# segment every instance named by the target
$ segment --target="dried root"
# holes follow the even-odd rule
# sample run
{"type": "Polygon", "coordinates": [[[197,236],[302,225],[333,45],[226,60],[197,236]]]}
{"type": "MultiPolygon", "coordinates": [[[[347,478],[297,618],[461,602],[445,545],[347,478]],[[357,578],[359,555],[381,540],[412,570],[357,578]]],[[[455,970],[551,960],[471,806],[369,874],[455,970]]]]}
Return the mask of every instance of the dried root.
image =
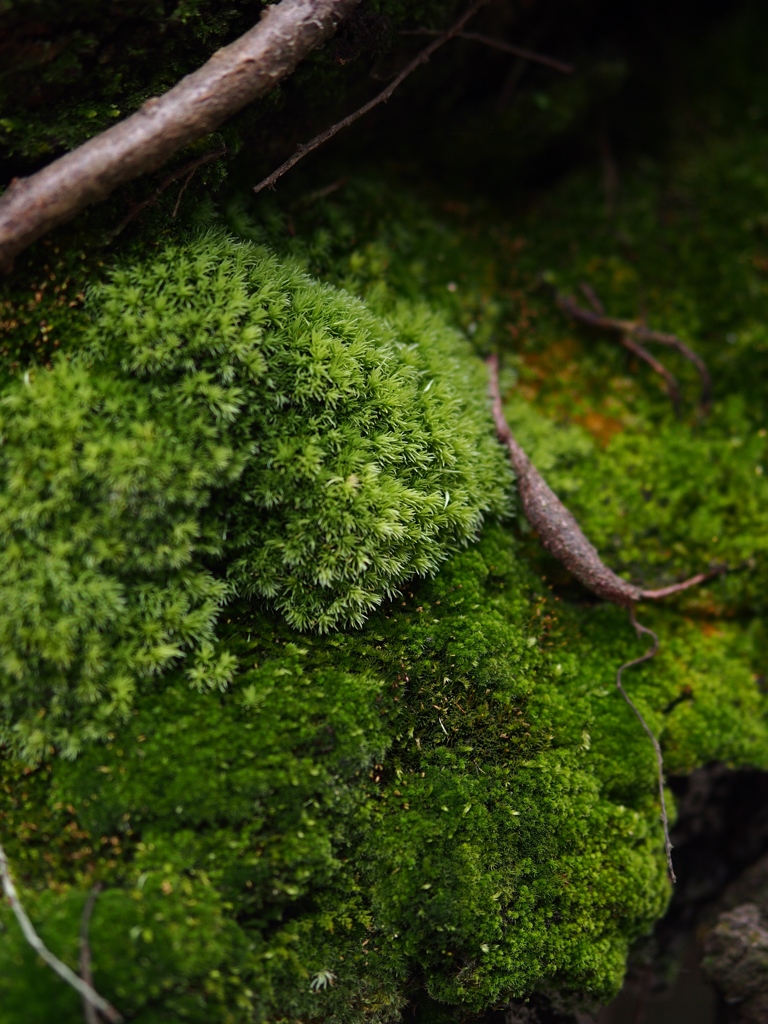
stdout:
{"type": "Polygon", "coordinates": [[[655,600],[672,595],[696,585],[718,574],[722,570],[700,573],[689,579],[659,590],[646,590],[630,583],[617,575],[603,563],[597,551],[585,536],[575,518],[546,483],[512,434],[504,416],[498,382],[498,359],[492,355],[487,361],[490,371],[490,388],[497,436],[508,449],[517,480],[522,510],[526,518],[536,531],[545,547],[588,589],[598,597],[623,607],[630,608],[642,599],[655,600]]]}
{"type": "MultiPolygon", "coordinates": [[[[59,977],[79,993],[84,1002],[93,1012],[91,1016],[98,1012],[111,1024],[121,1024],[123,1018],[111,1003],[99,994],[90,983],[90,952],[88,948],[86,962],[89,979],[81,978],[47,948],[35,930],[22,904],[15,886],[3,846],[0,843],[0,876],[4,893],[28,943],[59,977]]],[[[87,944],[87,924],[93,904],[90,896],[86,908],[88,912],[84,919],[81,934],[81,954],[84,935],[87,944]]]]}
{"type": "Polygon", "coordinates": [[[575,518],[546,483],[514,437],[504,415],[498,381],[498,359],[494,354],[487,361],[490,373],[490,392],[494,419],[498,438],[508,449],[517,480],[523,514],[538,534],[545,547],[593,594],[614,604],[628,609],[632,623],[638,633],[652,636],[653,646],[642,656],[619,667],[616,686],[652,741],[657,758],[661,812],[670,878],[675,881],[672,861],[668,819],[664,795],[663,760],[660,745],[638,709],[622,687],[622,674],[627,669],[651,659],[659,649],[658,639],[652,631],[638,622],[635,615],[635,605],[642,600],[656,600],[676,594],[721,573],[723,569],[700,573],[684,581],[661,589],[647,590],[634,585],[620,577],[604,564],[595,548],[586,538],[575,518]]]}

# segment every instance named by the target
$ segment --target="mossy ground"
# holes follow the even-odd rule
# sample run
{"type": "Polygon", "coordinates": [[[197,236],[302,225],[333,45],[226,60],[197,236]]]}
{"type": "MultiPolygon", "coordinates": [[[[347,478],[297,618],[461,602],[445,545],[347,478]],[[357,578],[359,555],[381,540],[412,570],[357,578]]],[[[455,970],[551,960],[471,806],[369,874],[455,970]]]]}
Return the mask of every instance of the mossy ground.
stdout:
{"type": "MultiPolygon", "coordinates": [[[[241,600],[227,611],[222,633],[245,667],[225,692],[194,693],[181,673],[139,692],[131,720],[71,763],[55,760],[30,771],[4,759],[0,829],[30,912],[49,945],[76,967],[79,918],[90,886],[103,881],[90,932],[98,987],[135,1021],[390,1021],[425,992],[452,1022],[531,990],[600,1002],[616,990],[630,944],[663,912],[668,896],[652,747],[614,687],[616,666],[643,651],[622,611],[595,603],[569,579],[519,521],[488,526],[477,544],[452,556],[434,580],[417,582],[373,614],[361,629],[319,636],[293,631],[279,618],[241,600]]],[[[490,209],[451,196],[417,200],[376,179],[351,180],[323,199],[308,188],[252,207],[238,198],[197,214],[302,260],[312,274],[348,288],[384,316],[402,299],[426,301],[473,339],[478,352],[501,351],[508,416],[519,438],[611,566],[647,586],[663,585],[715,562],[731,566],[727,576],[640,615],[662,638],[661,653],[625,682],[663,746],[668,773],[684,774],[711,760],[768,768],[768,724],[764,680],[766,557],[765,363],[768,286],[764,278],[768,149],[756,113],[661,163],[649,159],[621,175],[618,208],[609,210],[597,170],[569,180],[526,212],[490,209]],[[663,354],[684,382],[684,416],[677,421],[657,379],[609,338],[584,331],[562,318],[539,279],[548,270],[564,291],[589,280],[612,316],[647,316],[650,325],[677,332],[708,361],[716,380],[713,407],[706,419],[696,413],[696,382],[687,365],[663,354]]],[[[0,1022],[82,1019],[78,998],[35,960],[6,908],[0,942],[0,1022]]]]}

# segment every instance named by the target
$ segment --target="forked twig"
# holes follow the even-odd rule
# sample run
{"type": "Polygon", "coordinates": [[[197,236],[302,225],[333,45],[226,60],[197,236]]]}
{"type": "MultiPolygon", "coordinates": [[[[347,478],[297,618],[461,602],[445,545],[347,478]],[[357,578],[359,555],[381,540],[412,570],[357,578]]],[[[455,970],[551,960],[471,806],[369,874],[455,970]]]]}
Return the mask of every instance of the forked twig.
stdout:
{"type": "MultiPolygon", "coordinates": [[[[503,52],[511,54],[525,60],[538,63],[558,71],[563,74],[573,74],[574,66],[547,55],[511,44],[506,41],[474,32],[459,32],[456,37],[480,43],[503,52]]],[[[405,36],[436,36],[440,34],[439,30],[421,29],[403,30],[399,34],[405,36]]]]}
{"type": "MultiPolygon", "coordinates": [[[[655,343],[675,349],[696,368],[701,384],[700,406],[704,412],[708,408],[711,398],[712,385],[711,376],[706,365],[700,356],[675,335],[650,329],[646,325],[636,321],[613,318],[606,315],[592,288],[588,285],[581,286],[591,303],[596,304],[595,310],[588,310],[578,305],[573,297],[557,293],[555,295],[556,304],[567,315],[586,325],[617,334],[624,345],[629,348],[628,339],[641,347],[643,343],[655,343]]],[[[643,349],[634,348],[635,353],[648,362],[653,358],[643,349]]],[[[661,372],[669,385],[669,378],[666,372],[661,372]]]]}
{"type": "Polygon", "coordinates": [[[671,881],[675,884],[676,878],[672,858],[672,846],[670,836],[669,823],[664,790],[664,772],[663,757],[660,745],[655,735],[646,722],[643,716],[623,687],[622,678],[624,671],[650,660],[659,652],[659,640],[655,632],[639,623],[636,618],[634,606],[630,610],[630,620],[638,635],[646,634],[652,638],[652,646],[641,656],[621,665],[617,672],[616,685],[621,695],[638,719],[642,727],[652,742],[656,756],[658,773],[658,784],[660,797],[661,817],[663,826],[668,869],[671,881]]]}
{"type": "Polygon", "coordinates": [[[480,8],[492,0],[475,0],[450,28],[440,33],[434,41],[417,55],[389,84],[384,90],[357,110],[316,136],[306,144],[300,144],[295,153],[253,188],[255,194],[266,188],[273,188],[277,181],[303,158],[327,142],[339,132],[353,123],[379,105],[387,101],[403,81],[421,65],[428,62],[433,53],[451,39],[460,34],[464,26],[480,8]]]}
{"type": "Polygon", "coordinates": [[[5,895],[28,943],[35,951],[61,978],[78,992],[82,998],[103,1015],[110,1024],[119,1024],[124,1020],[119,1012],[86,981],[82,979],[46,947],[35,930],[21,903],[11,875],[7,858],[3,847],[0,842],[0,872],[5,895]]]}
{"type": "MultiPolygon", "coordinates": [[[[620,335],[622,345],[645,362],[666,381],[669,395],[673,403],[675,413],[679,418],[681,410],[681,396],[678,382],[674,375],[647,350],[629,335],[625,333],[620,335]]],[[[581,289],[596,314],[601,317],[605,317],[605,310],[591,285],[586,282],[582,282],[581,289]]],[[[573,310],[565,310],[573,315],[573,310]]]]}
{"type": "Polygon", "coordinates": [[[644,361],[660,376],[665,380],[669,396],[674,408],[675,415],[679,418],[681,414],[681,394],[678,382],[672,373],[644,347],[636,341],[629,335],[625,334],[620,337],[621,345],[644,361]]]}

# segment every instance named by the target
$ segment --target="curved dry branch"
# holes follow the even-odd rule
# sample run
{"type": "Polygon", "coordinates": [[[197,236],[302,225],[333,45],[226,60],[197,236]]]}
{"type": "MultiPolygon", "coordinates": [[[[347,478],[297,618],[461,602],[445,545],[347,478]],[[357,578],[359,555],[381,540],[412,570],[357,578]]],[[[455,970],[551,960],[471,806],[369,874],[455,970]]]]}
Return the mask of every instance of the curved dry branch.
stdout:
{"type": "Polygon", "coordinates": [[[633,339],[631,335],[623,334],[620,338],[621,344],[629,351],[648,364],[655,373],[662,377],[667,386],[667,391],[673,405],[675,415],[679,418],[681,414],[681,395],[678,382],[674,375],[642,345],[633,339]]]}
{"type": "Polygon", "coordinates": [[[99,994],[88,981],[81,978],[47,948],[35,930],[19,898],[3,846],[0,843],[0,875],[5,895],[28,943],[35,951],[62,979],[79,993],[83,1000],[99,1011],[110,1024],[120,1024],[124,1019],[111,1003],[99,994]]]}
{"type": "Polygon", "coordinates": [[[122,184],[165,163],[176,152],[213,131],[228,118],[271,89],[294,70],[301,59],[333,33],[340,22],[359,4],[360,0],[282,0],[278,5],[265,7],[259,23],[233,43],[217,51],[204,66],[184,78],[163,96],[149,99],[136,113],[26,179],[14,179],[0,199],[0,269],[11,270],[15,256],[44,233],[67,221],[89,205],[101,200],[122,184]]]}
{"type": "Polygon", "coordinates": [[[658,590],[647,590],[634,585],[620,577],[604,564],[594,546],[588,541],[575,518],[546,483],[514,437],[504,415],[498,381],[498,358],[494,355],[488,358],[493,415],[498,438],[507,447],[516,476],[522,509],[526,518],[536,531],[545,547],[588,589],[597,596],[621,607],[631,608],[642,599],[655,600],[670,596],[703,582],[723,572],[722,568],[699,574],[686,580],[658,590]]]}
{"type": "Polygon", "coordinates": [[[603,563],[597,551],[584,535],[575,518],[545,482],[513,435],[504,415],[498,381],[498,358],[494,355],[488,359],[493,414],[498,438],[507,447],[516,476],[522,509],[527,520],[536,531],[545,547],[585,586],[597,596],[623,607],[630,607],[642,599],[643,591],[617,575],[603,563]]]}

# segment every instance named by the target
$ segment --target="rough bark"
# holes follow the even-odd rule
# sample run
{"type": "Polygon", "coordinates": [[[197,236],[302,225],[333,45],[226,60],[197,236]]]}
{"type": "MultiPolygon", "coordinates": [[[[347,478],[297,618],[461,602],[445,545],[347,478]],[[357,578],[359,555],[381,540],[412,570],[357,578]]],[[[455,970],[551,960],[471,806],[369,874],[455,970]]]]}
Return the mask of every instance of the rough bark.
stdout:
{"type": "Polygon", "coordinates": [[[174,153],[216,129],[220,124],[289,75],[306,55],[333,33],[340,22],[359,4],[360,0],[285,0],[264,10],[259,23],[229,46],[217,51],[203,67],[187,76],[163,96],[150,98],[136,113],[26,179],[15,179],[0,199],[0,269],[10,270],[16,255],[44,233],[65,222],[91,204],[101,200],[120,185],[165,163],[174,153]]]}

